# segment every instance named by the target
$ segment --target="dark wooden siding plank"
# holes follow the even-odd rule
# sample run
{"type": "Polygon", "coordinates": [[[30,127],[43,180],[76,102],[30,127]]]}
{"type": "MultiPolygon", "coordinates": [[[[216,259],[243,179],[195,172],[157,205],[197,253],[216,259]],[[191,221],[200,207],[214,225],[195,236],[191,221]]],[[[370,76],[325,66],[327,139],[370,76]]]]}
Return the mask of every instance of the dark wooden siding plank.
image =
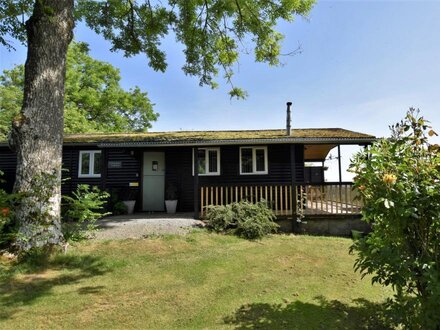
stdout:
{"type": "Polygon", "coordinates": [[[12,191],[15,180],[16,166],[16,157],[15,153],[10,150],[10,149],[6,147],[4,148],[0,148],[0,169],[4,174],[2,178],[5,182],[0,182],[0,188],[5,189],[5,191],[10,192],[12,191]]]}

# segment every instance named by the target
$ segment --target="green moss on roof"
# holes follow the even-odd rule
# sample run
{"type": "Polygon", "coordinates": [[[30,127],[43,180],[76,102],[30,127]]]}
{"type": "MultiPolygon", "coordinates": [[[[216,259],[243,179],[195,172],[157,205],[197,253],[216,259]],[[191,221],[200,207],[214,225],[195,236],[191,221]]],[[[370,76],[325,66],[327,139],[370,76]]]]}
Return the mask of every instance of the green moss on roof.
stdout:
{"type": "MultiPolygon", "coordinates": [[[[286,138],[285,130],[280,129],[276,130],[253,130],[231,131],[188,131],[166,132],[128,133],[103,133],[75,134],[65,135],[64,143],[107,143],[130,142],[143,142],[158,143],[187,142],[239,140],[271,139],[286,138]]],[[[292,130],[291,138],[319,138],[338,139],[342,138],[363,139],[374,139],[374,136],[338,128],[327,128],[325,129],[296,129],[292,130]]]]}
{"type": "MultiPolygon", "coordinates": [[[[288,138],[285,133],[285,129],[278,129],[276,130],[259,130],[213,131],[187,131],[165,132],[127,133],[94,133],[66,134],[64,138],[64,143],[73,144],[96,143],[128,143],[132,142],[159,143],[184,143],[210,141],[247,140],[270,139],[283,139],[288,138]]],[[[314,128],[312,129],[293,129],[290,138],[295,138],[299,139],[303,138],[320,139],[362,139],[371,140],[376,137],[366,134],[338,128],[314,128]]],[[[6,141],[0,141],[0,144],[6,144],[6,141]]]]}

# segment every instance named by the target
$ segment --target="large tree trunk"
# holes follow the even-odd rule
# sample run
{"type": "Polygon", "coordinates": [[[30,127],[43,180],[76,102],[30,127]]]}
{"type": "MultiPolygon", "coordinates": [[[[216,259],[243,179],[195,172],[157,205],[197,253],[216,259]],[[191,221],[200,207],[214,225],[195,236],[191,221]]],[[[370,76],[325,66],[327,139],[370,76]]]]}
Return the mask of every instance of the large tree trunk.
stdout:
{"type": "Polygon", "coordinates": [[[50,247],[64,243],[60,222],[62,146],[63,140],[63,106],[67,48],[72,38],[74,25],[73,14],[74,0],[36,0],[32,15],[26,23],[28,42],[28,50],[25,71],[24,99],[21,113],[14,119],[10,142],[12,148],[16,150],[17,156],[17,171],[14,192],[22,194],[20,201],[15,210],[15,218],[19,225],[19,231],[16,244],[21,252],[30,250],[37,247],[50,247]]]}

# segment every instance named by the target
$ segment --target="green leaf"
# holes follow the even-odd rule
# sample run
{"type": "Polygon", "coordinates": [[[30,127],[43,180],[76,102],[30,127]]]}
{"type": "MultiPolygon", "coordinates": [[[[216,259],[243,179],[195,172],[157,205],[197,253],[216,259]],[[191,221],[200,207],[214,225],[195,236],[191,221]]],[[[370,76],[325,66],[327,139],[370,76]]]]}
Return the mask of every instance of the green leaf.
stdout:
{"type": "Polygon", "coordinates": [[[394,207],[394,202],[390,200],[386,199],[384,201],[384,206],[388,209],[392,207],[394,207]]]}

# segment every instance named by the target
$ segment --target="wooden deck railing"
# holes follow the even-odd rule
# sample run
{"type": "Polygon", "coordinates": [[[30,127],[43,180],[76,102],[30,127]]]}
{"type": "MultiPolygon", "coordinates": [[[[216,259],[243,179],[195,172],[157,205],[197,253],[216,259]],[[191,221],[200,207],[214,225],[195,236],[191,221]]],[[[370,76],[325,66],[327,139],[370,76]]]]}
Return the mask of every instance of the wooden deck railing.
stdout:
{"type": "Polygon", "coordinates": [[[296,188],[298,188],[299,200],[304,201],[298,205],[303,209],[305,214],[359,214],[361,210],[362,206],[361,200],[358,197],[358,191],[353,189],[352,183],[325,183],[327,184],[315,185],[301,185],[296,188]]]}
{"type": "Polygon", "coordinates": [[[359,213],[362,206],[360,200],[354,198],[359,194],[352,189],[352,183],[327,183],[319,185],[311,184],[297,184],[296,189],[295,196],[292,200],[292,188],[290,184],[248,185],[228,185],[206,186],[200,187],[200,205],[201,215],[203,218],[207,206],[214,205],[225,205],[243,200],[249,201],[253,203],[263,200],[267,201],[269,206],[272,208],[276,215],[291,215],[293,212],[292,201],[296,201],[296,211],[302,212],[306,215],[319,214],[355,214],[359,213]]]}
{"type": "Polygon", "coordinates": [[[202,186],[200,192],[201,214],[203,215],[207,206],[214,205],[224,205],[245,200],[255,203],[265,199],[275,212],[277,214],[283,214],[285,215],[292,214],[292,210],[291,185],[241,185],[239,186],[202,186]]]}

